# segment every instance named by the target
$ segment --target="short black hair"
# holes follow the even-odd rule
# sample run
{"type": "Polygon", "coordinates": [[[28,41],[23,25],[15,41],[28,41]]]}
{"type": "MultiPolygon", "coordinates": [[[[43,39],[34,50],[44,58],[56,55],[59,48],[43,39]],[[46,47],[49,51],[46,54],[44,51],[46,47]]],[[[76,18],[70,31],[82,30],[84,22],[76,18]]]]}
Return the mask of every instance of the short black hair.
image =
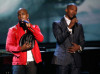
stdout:
{"type": "Polygon", "coordinates": [[[68,3],[67,8],[72,5],[78,6],[74,3],[68,3]]]}

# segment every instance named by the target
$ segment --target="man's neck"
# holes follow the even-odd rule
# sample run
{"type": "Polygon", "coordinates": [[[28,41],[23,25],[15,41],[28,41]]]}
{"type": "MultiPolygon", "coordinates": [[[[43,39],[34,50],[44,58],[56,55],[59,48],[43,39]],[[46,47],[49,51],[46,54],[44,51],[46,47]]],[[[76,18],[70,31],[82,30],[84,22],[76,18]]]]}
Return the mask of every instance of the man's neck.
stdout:
{"type": "Polygon", "coordinates": [[[65,17],[69,20],[71,20],[66,14],[65,17]]]}

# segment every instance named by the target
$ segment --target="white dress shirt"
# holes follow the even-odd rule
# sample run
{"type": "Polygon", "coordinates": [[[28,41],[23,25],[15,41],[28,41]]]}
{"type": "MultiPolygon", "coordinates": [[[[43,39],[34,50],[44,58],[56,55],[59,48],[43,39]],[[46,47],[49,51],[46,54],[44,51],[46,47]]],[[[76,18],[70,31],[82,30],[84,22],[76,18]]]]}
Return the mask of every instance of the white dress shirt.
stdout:
{"type": "MultiPolygon", "coordinates": [[[[64,16],[65,20],[68,25],[70,24],[71,20],[65,17],[65,14],[64,16]]],[[[67,27],[70,33],[71,35],[72,33],[72,29],[70,29],[67,27]]]]}
{"type": "Polygon", "coordinates": [[[27,62],[29,62],[34,61],[34,60],[31,50],[28,50],[27,53],[27,62]]]}

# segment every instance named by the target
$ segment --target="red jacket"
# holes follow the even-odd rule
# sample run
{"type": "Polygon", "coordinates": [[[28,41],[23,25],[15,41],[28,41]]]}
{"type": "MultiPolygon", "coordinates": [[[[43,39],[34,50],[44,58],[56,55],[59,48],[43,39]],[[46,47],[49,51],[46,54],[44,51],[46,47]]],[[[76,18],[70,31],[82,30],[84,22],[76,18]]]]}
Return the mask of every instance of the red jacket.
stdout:
{"type": "MultiPolygon", "coordinates": [[[[12,53],[14,56],[13,55],[12,65],[27,65],[27,52],[26,51],[22,52],[21,49],[21,47],[19,45],[19,41],[21,37],[25,34],[25,32],[22,27],[21,28],[19,22],[18,24],[10,28],[9,29],[7,38],[6,43],[6,50],[12,53]]],[[[33,49],[31,50],[34,57],[35,62],[37,63],[42,62],[41,55],[37,41],[42,42],[44,38],[40,31],[39,27],[37,26],[39,25],[33,25],[33,27],[31,23],[31,28],[33,29],[28,28],[33,34],[34,35],[36,40],[35,39],[35,43],[33,49]]]]}

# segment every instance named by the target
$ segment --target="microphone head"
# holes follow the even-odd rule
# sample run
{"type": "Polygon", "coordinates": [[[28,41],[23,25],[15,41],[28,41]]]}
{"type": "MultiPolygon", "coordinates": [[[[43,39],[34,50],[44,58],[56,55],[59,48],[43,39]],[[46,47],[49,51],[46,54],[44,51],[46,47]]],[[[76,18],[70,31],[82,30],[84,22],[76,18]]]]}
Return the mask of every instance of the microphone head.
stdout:
{"type": "Polygon", "coordinates": [[[26,23],[30,23],[28,21],[25,20],[22,22],[26,23]]]}
{"type": "Polygon", "coordinates": [[[30,23],[28,21],[24,20],[20,20],[19,23],[23,24],[30,23]]]}

